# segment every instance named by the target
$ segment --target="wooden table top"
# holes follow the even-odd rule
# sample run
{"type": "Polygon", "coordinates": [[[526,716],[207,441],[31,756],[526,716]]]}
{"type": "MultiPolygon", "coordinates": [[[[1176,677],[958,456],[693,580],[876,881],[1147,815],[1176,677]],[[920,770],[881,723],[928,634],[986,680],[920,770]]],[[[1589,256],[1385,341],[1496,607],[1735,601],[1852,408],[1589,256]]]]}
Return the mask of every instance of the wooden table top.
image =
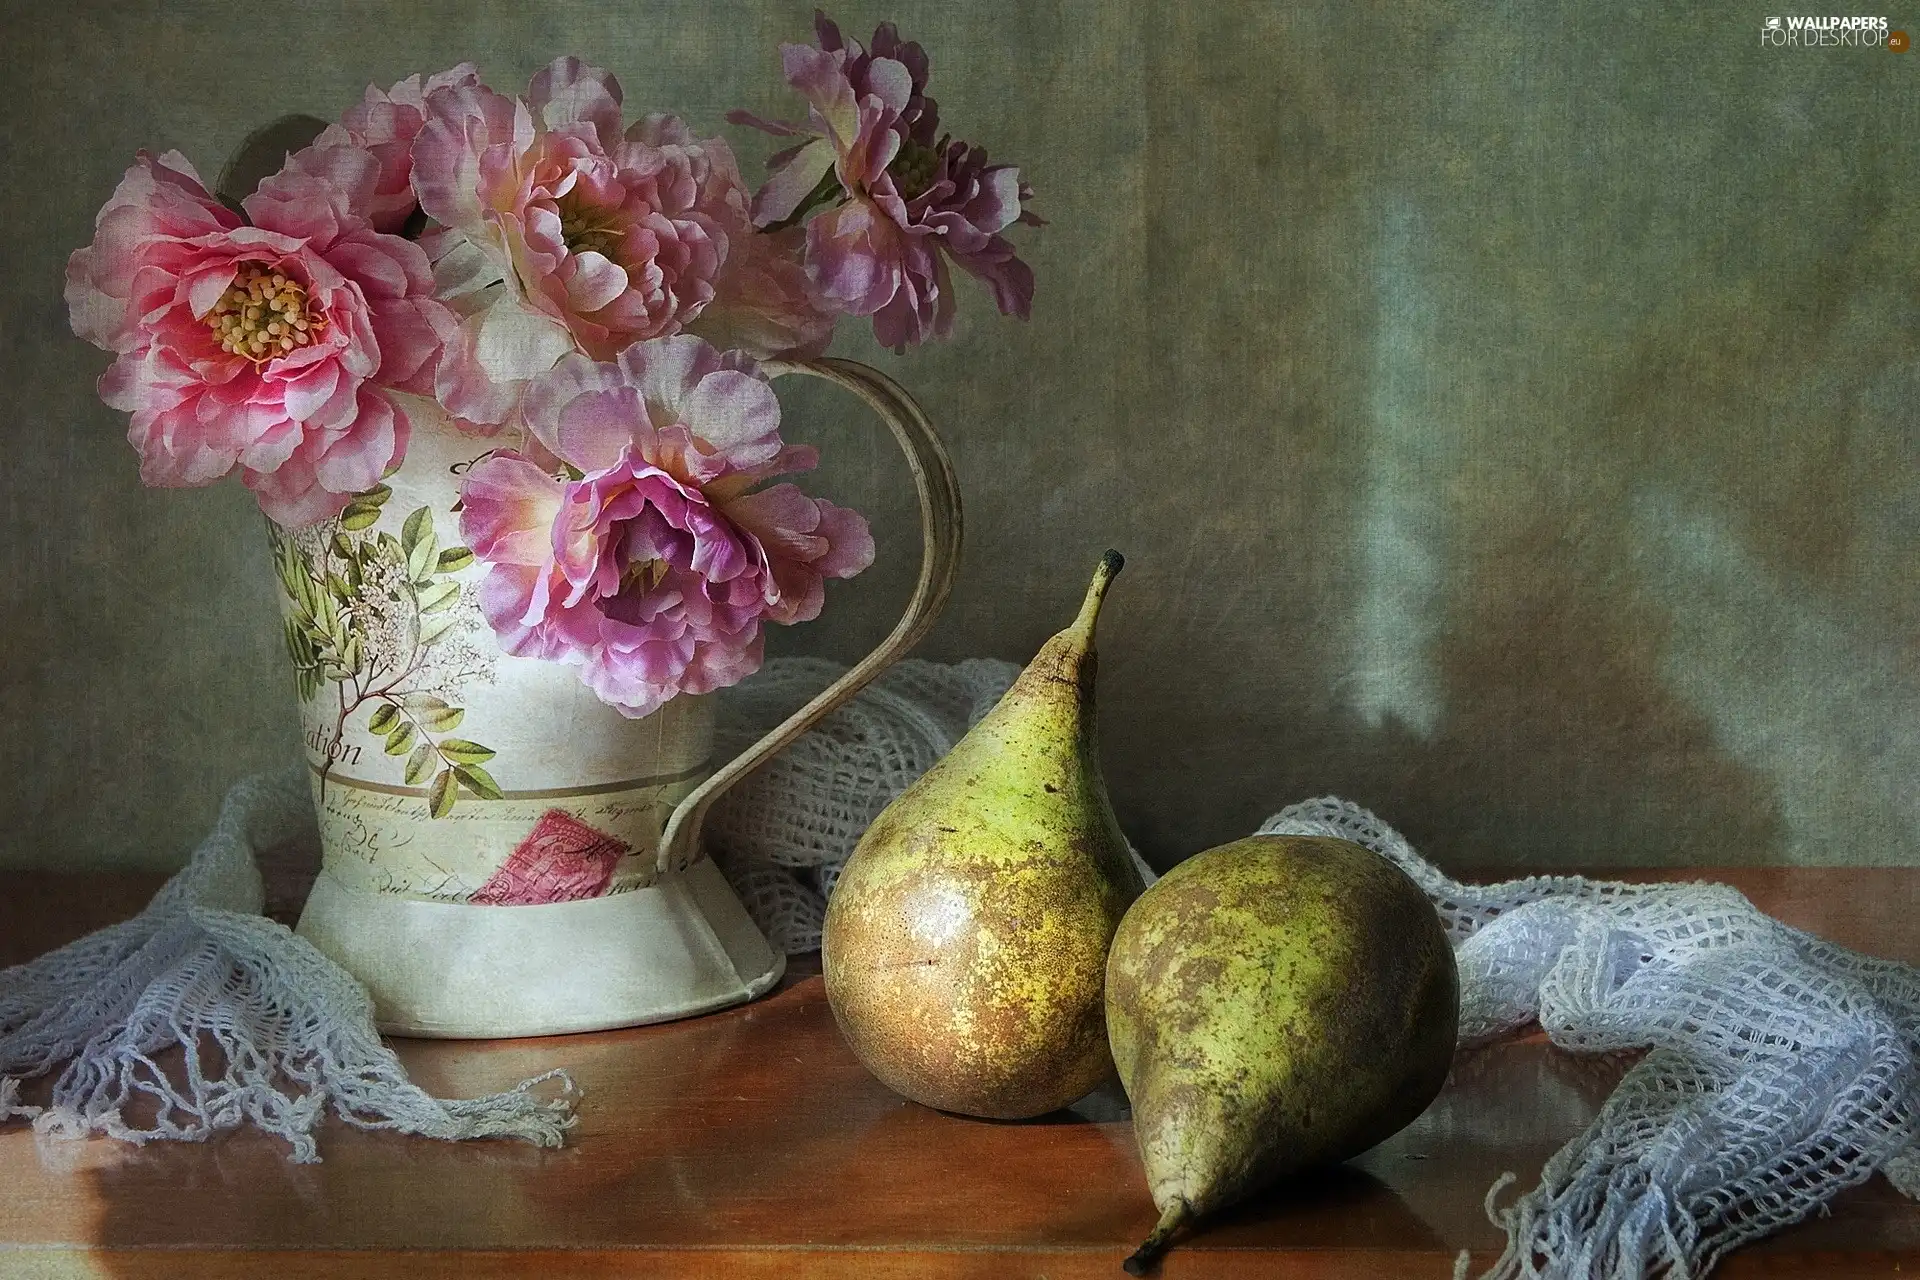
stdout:
{"type": "MultiPolygon", "coordinates": [[[[571,1070],[585,1090],[579,1124],[559,1151],[504,1141],[446,1143],[326,1126],[318,1166],[288,1163],[283,1143],[246,1130],[200,1145],[159,1142],[141,1150],[102,1139],[55,1150],[59,1168],[44,1163],[24,1125],[0,1130],[0,1276],[491,1276],[524,1274],[671,1277],[1099,1277],[1108,1280],[1155,1221],[1121,1097],[1099,1094],[1073,1111],[1026,1123],[979,1122],[933,1112],[895,1097],[864,1072],[836,1034],[815,967],[803,964],[778,992],[750,1006],[666,1026],[578,1036],[479,1043],[395,1042],[418,1083],[445,1095],[489,1092],[556,1065],[571,1070]]],[[[1484,1267],[1504,1243],[1481,1209],[1488,1186],[1507,1169],[1531,1187],[1545,1158],[1591,1119],[1623,1068],[1557,1052],[1536,1035],[1463,1055],[1442,1097],[1409,1129],[1350,1165],[1262,1197],[1173,1250],[1160,1274],[1180,1278],[1447,1276],[1461,1247],[1484,1267]]],[[[1778,917],[1864,951],[1920,963],[1920,869],[1773,869],[1627,874],[1728,880],[1778,917]]],[[[1878,1177],[1838,1198],[1831,1213],[1735,1253],[1718,1275],[1856,1277],[1920,1273],[1920,1210],[1878,1177]]],[[[11,963],[138,909],[158,877],[0,874],[0,964],[11,963]]]]}

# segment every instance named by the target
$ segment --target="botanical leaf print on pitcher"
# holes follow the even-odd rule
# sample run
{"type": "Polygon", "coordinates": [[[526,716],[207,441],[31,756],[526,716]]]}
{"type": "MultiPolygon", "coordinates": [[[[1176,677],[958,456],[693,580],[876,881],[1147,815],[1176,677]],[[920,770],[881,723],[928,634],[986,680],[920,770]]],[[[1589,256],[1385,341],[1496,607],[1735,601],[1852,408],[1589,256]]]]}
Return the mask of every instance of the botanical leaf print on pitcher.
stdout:
{"type": "Polygon", "coordinates": [[[301,701],[334,698],[338,709],[331,730],[311,728],[307,744],[324,759],[319,778],[323,793],[330,770],[346,755],[357,766],[362,748],[343,741],[350,719],[365,710],[364,727],[396,761],[408,786],[427,786],[429,810],[435,819],[448,815],[461,794],[496,800],[503,794],[484,766],[497,753],[482,744],[454,735],[466,713],[454,700],[465,684],[493,679],[494,655],[471,641],[469,631],[485,623],[455,575],[475,562],[467,546],[439,546],[430,508],[420,507],[406,518],[399,537],[374,527],[393,492],[384,484],[357,494],[337,518],[291,532],[269,522],[276,573],[290,606],[283,632],[301,701]]]}

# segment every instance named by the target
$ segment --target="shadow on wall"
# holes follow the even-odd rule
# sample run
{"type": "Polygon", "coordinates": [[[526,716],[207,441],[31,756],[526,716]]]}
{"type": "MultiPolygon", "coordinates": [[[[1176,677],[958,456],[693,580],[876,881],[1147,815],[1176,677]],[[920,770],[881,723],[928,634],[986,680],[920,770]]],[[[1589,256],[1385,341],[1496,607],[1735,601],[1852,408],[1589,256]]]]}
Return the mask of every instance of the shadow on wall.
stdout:
{"type": "Polygon", "coordinates": [[[248,136],[228,162],[215,185],[215,193],[227,204],[237,209],[242,199],[253,191],[264,178],[279,172],[289,154],[303,149],[328,127],[327,122],[311,116],[298,114],[281,117],[248,136]]]}

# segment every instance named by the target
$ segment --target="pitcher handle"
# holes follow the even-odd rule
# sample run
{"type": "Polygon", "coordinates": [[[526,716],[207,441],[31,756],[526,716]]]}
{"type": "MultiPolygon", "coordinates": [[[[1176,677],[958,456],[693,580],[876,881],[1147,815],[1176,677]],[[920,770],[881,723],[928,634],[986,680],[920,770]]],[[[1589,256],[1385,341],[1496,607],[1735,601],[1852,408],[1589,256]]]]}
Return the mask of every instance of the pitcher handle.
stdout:
{"type": "Polygon", "coordinates": [[[900,386],[880,371],[849,359],[825,358],[812,361],[767,361],[761,367],[772,377],[798,373],[823,379],[855,394],[888,425],[907,457],[918,495],[922,528],[922,558],[918,581],[903,616],[887,639],[813,699],[708,778],[675,808],[663,832],[657,864],[661,874],[683,871],[700,857],[700,832],[710,807],[725,791],[849,699],[920,640],[943,609],[956,574],[962,541],[961,503],[951,460],[923,410],[900,386]]]}

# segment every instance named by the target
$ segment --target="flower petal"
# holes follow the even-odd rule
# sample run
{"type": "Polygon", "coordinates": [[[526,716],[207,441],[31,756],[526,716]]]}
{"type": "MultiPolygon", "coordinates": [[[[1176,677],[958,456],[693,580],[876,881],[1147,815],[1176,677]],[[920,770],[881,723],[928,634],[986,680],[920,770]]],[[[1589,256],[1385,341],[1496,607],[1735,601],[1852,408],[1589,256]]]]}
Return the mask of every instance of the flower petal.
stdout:
{"type": "Polygon", "coordinates": [[[625,381],[619,366],[597,362],[575,352],[529,385],[523,411],[528,427],[548,450],[581,470],[600,471],[613,466],[639,433],[650,427],[647,411],[638,390],[625,381]]]}
{"type": "Polygon", "coordinates": [[[464,543],[480,558],[494,564],[537,566],[547,563],[551,546],[551,526],[562,502],[563,484],[514,451],[499,451],[471,467],[461,489],[460,531],[464,543]]]}
{"type": "Polygon", "coordinates": [[[835,164],[836,152],[829,140],[817,137],[799,148],[784,165],[772,173],[752,201],[752,217],[756,225],[766,226],[789,219],[835,164]]]}
{"type": "Polygon", "coordinates": [[[602,147],[612,149],[621,131],[622,93],[618,80],[609,72],[585,63],[576,57],[563,55],[535,74],[529,86],[527,101],[549,131],[581,122],[591,126],[598,136],[602,147]]]}
{"type": "Polygon", "coordinates": [[[570,271],[565,282],[568,306],[573,310],[583,312],[597,311],[610,305],[628,290],[630,283],[626,271],[602,254],[592,250],[572,255],[570,271]]]}
{"type": "Polygon", "coordinates": [[[772,388],[764,379],[739,371],[719,370],[704,376],[680,402],[680,421],[711,451],[725,456],[732,467],[748,469],[774,456],[781,449],[779,404],[772,388]]]}
{"type": "Polygon", "coordinates": [[[475,358],[489,378],[499,383],[530,379],[546,371],[575,349],[565,327],[551,317],[523,305],[510,290],[502,289],[488,308],[478,318],[474,349],[475,358]]]}

